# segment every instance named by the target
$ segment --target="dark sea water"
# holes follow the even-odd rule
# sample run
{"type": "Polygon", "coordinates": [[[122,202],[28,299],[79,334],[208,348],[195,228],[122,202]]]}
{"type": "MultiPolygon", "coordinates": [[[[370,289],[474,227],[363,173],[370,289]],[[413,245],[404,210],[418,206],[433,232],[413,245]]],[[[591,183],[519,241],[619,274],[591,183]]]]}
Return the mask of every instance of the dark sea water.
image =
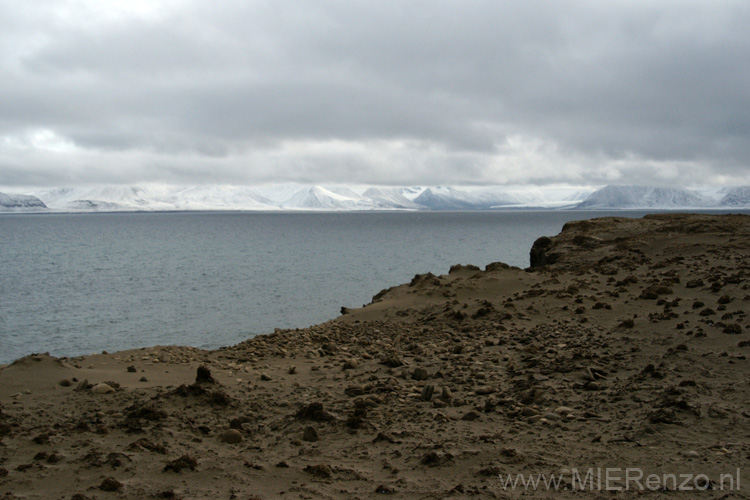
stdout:
{"type": "MultiPolygon", "coordinates": [[[[359,307],[384,288],[408,282],[415,273],[445,274],[453,263],[483,265],[498,261],[526,268],[529,250],[536,237],[557,234],[566,221],[608,215],[613,212],[502,211],[494,212],[228,213],[145,213],[21,215],[0,215],[0,364],[35,351],[67,356],[155,345],[181,344],[212,348],[237,343],[249,337],[278,328],[304,327],[335,318],[342,306],[359,307]]],[[[616,212],[621,216],[641,217],[645,212],[616,212]]]]}

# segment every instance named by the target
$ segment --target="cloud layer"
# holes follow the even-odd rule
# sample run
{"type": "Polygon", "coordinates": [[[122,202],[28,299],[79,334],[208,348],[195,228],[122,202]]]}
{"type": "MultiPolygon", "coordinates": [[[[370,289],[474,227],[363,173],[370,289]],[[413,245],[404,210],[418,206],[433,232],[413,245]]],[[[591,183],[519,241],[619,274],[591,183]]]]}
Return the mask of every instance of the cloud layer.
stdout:
{"type": "Polygon", "coordinates": [[[96,183],[258,183],[283,181],[391,184],[577,184],[642,183],[688,185],[750,183],[750,31],[750,4],[743,1],[483,1],[223,1],[133,1],[39,0],[32,2],[0,1],[0,185],[50,185],[96,183]]]}

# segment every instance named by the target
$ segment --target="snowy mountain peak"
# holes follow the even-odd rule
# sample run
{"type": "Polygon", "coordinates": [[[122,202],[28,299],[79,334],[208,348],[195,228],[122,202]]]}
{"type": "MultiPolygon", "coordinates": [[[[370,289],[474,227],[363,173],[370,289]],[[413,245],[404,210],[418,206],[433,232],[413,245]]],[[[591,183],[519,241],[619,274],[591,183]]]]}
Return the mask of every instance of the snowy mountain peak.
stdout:
{"type": "Polygon", "coordinates": [[[712,203],[697,192],[684,189],[640,186],[606,186],[591,194],[587,199],[574,207],[578,209],[617,209],[640,208],[696,208],[710,206],[712,203]]]}
{"type": "Polygon", "coordinates": [[[56,211],[103,211],[260,210],[264,211],[285,210],[316,210],[320,211],[357,210],[480,210],[542,208],[593,209],[675,209],[741,207],[750,207],[750,187],[724,188],[703,188],[699,191],[682,189],[639,186],[607,186],[595,191],[591,188],[568,186],[524,186],[456,187],[452,186],[420,187],[305,185],[288,183],[262,186],[229,186],[223,185],[183,186],[148,185],[144,186],[101,186],[52,189],[35,193],[35,197],[0,195],[0,210],[7,211],[43,210],[47,207],[56,211]]]}
{"type": "Polygon", "coordinates": [[[320,210],[324,209],[333,210],[348,210],[357,209],[363,200],[355,193],[348,190],[338,190],[339,193],[321,186],[315,186],[307,187],[300,190],[287,200],[281,204],[281,208],[302,209],[311,209],[320,210]]]}
{"type": "Polygon", "coordinates": [[[47,209],[47,206],[37,197],[26,195],[9,195],[4,193],[0,193],[0,211],[30,211],[47,209]]]}
{"type": "Polygon", "coordinates": [[[365,191],[362,196],[374,201],[380,207],[402,209],[417,209],[422,207],[408,198],[403,194],[407,188],[394,188],[372,187],[365,191]]]}
{"type": "Polygon", "coordinates": [[[750,206],[750,186],[742,186],[740,187],[730,188],[720,201],[720,206],[731,207],[746,207],[750,206]]]}

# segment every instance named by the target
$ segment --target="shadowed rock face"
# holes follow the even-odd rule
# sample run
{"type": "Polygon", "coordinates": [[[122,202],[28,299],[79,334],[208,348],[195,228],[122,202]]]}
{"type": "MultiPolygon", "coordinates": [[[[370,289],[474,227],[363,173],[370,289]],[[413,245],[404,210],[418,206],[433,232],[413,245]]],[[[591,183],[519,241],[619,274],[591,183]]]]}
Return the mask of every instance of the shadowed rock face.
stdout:
{"type": "Polygon", "coordinates": [[[550,237],[542,236],[535,241],[530,251],[530,265],[532,268],[545,266],[545,265],[554,263],[556,259],[553,255],[548,253],[549,248],[553,245],[553,241],[550,237]]]}
{"type": "Polygon", "coordinates": [[[670,213],[648,215],[641,219],[618,217],[607,217],[566,223],[560,234],[553,237],[541,237],[536,240],[530,251],[530,268],[538,268],[554,265],[565,267],[598,264],[604,257],[617,255],[620,260],[633,258],[633,250],[656,240],[668,241],[672,235],[692,236],[707,235],[750,235],[750,216],[737,214],[725,215],[718,215],[670,213]]]}

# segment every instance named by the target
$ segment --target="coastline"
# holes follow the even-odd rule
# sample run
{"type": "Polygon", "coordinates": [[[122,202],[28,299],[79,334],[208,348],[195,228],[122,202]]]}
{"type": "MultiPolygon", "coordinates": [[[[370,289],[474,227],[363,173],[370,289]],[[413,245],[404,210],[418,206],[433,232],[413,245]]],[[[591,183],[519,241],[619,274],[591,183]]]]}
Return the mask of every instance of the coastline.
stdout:
{"type": "MultiPolygon", "coordinates": [[[[486,267],[454,266],[448,275],[416,275],[411,282],[377,293],[370,304],[325,323],[305,329],[282,330],[215,351],[169,346],[59,359],[43,355],[30,355],[0,369],[0,488],[26,498],[247,498],[366,498],[388,492],[396,498],[515,498],[524,492],[503,487],[499,475],[569,472],[575,469],[635,467],[658,474],[686,471],[713,479],[737,469],[749,472],[750,390],[747,384],[747,330],[750,216],[669,213],[637,219],[613,217],[568,223],[556,237],[538,239],[531,251],[536,265],[525,270],[496,263],[486,267]],[[200,366],[208,367],[212,378],[196,378],[200,366]]],[[[595,489],[536,492],[541,498],[598,497],[607,492],[595,489]]],[[[618,498],[639,498],[638,487],[618,494],[618,498]]],[[[676,490],[671,498],[692,498],[690,491],[676,490]]]]}

